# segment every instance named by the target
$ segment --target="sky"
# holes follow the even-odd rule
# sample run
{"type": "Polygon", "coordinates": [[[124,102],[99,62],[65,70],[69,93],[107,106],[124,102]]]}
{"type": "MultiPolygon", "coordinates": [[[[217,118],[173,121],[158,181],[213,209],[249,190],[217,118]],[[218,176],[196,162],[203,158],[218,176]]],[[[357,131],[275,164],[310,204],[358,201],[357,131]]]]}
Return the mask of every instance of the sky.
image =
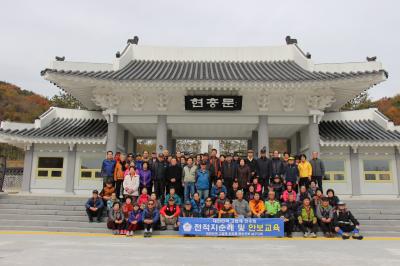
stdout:
{"type": "Polygon", "coordinates": [[[376,56],[390,74],[388,80],[372,88],[369,92],[372,100],[400,93],[400,30],[400,1],[378,0],[339,0],[331,1],[295,0],[291,1],[279,0],[272,1],[240,0],[130,0],[126,1],[46,0],[25,1],[15,0],[2,0],[0,4],[0,79],[49,97],[58,93],[58,89],[40,76],[40,71],[46,68],[55,56],[66,56],[66,60],[89,62],[112,62],[117,51],[122,51],[128,38],[139,35],[139,45],[170,46],[255,46],[284,45],[286,34],[296,38],[300,47],[307,52],[311,52],[314,63],[346,62],[366,61],[366,56],[376,56]]]}

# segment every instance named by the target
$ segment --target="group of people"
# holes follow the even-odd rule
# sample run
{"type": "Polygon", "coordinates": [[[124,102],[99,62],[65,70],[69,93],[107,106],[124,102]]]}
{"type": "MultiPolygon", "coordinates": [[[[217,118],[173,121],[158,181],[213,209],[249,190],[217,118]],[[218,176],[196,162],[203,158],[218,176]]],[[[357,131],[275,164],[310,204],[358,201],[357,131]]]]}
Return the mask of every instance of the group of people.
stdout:
{"type": "Polygon", "coordinates": [[[332,237],[338,234],[347,239],[351,236],[356,239],[363,239],[359,232],[359,224],[352,214],[338,198],[332,189],[328,189],[325,196],[322,187],[322,182],[325,171],[324,164],[318,157],[318,152],[312,152],[312,158],[309,162],[304,154],[294,157],[285,152],[281,158],[278,151],[271,152],[269,158],[265,150],[260,150],[260,157],[256,160],[253,150],[248,150],[246,158],[231,154],[217,156],[217,150],[213,149],[210,155],[206,153],[193,156],[179,152],[171,156],[167,149],[160,154],[144,152],[136,155],[107,152],[107,158],[103,161],[101,171],[103,179],[103,188],[100,193],[96,189],[85,205],[90,223],[95,216],[100,222],[105,208],[108,215],[107,226],[116,234],[133,235],[135,230],[144,229],[144,237],[150,237],[154,229],[166,230],[169,225],[175,230],[179,230],[179,217],[228,218],[248,217],[257,218],[280,218],[284,220],[286,237],[291,237],[294,230],[301,230],[305,237],[315,237],[319,226],[325,237],[332,237]]]}

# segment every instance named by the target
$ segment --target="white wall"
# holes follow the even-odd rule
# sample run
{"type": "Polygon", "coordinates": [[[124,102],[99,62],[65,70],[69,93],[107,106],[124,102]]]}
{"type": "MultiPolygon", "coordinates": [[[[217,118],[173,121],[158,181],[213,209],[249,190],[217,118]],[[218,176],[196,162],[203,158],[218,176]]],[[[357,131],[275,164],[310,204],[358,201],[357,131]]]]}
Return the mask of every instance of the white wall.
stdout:
{"type": "Polygon", "coordinates": [[[345,179],[344,182],[332,182],[324,180],[323,183],[324,192],[330,188],[334,189],[337,195],[351,195],[352,193],[351,170],[349,152],[349,147],[321,147],[321,153],[320,157],[323,161],[332,160],[344,160],[345,179]]]}

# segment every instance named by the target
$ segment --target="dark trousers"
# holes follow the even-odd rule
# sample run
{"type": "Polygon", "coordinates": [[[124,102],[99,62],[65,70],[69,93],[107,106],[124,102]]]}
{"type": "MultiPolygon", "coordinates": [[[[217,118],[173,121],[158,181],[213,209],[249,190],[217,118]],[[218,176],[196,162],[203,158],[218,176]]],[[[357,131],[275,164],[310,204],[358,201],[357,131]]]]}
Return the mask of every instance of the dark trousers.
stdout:
{"type": "Polygon", "coordinates": [[[322,176],[312,176],[312,181],[316,182],[316,183],[321,190],[322,191],[323,191],[322,184],[322,176]]]}
{"type": "Polygon", "coordinates": [[[139,229],[139,224],[138,223],[136,224],[131,224],[131,223],[127,226],[127,230],[130,231],[135,231],[139,229]]]}
{"type": "Polygon", "coordinates": [[[294,225],[293,220],[288,220],[290,221],[284,222],[284,231],[287,235],[291,235],[293,231],[293,227],[294,225]]]}
{"type": "Polygon", "coordinates": [[[118,180],[116,181],[115,182],[115,190],[116,196],[119,200],[121,188],[122,186],[123,180],[118,180]]]}
{"type": "Polygon", "coordinates": [[[300,178],[299,181],[299,187],[304,186],[306,186],[307,190],[309,187],[309,183],[310,183],[308,178],[300,178]]]}
{"type": "Polygon", "coordinates": [[[304,221],[302,222],[304,223],[300,224],[300,228],[303,233],[306,233],[308,228],[309,230],[310,228],[311,232],[316,233],[317,231],[317,224],[313,224],[313,222],[311,221],[304,221]]]}
{"type": "Polygon", "coordinates": [[[143,223],[144,229],[148,231],[151,229],[155,230],[153,229],[155,229],[155,224],[154,223],[150,224],[143,223]]]}
{"type": "Polygon", "coordinates": [[[333,227],[332,222],[330,223],[325,223],[321,221],[320,222],[320,227],[323,233],[326,234],[324,233],[329,233],[333,232],[333,227]]]}
{"type": "Polygon", "coordinates": [[[164,182],[160,180],[155,180],[154,183],[154,189],[156,194],[159,199],[161,199],[165,197],[165,182],[164,182]]]}
{"type": "Polygon", "coordinates": [[[354,231],[355,227],[354,225],[339,225],[339,228],[344,232],[349,233],[354,231]]]}
{"type": "Polygon", "coordinates": [[[107,223],[107,228],[111,230],[124,230],[126,228],[125,221],[124,221],[120,224],[118,224],[111,220],[108,220],[107,223]]]}
{"type": "Polygon", "coordinates": [[[86,212],[90,220],[93,220],[94,216],[95,217],[99,220],[101,220],[103,212],[103,208],[98,208],[97,211],[93,211],[88,208],[86,208],[86,212]]]}

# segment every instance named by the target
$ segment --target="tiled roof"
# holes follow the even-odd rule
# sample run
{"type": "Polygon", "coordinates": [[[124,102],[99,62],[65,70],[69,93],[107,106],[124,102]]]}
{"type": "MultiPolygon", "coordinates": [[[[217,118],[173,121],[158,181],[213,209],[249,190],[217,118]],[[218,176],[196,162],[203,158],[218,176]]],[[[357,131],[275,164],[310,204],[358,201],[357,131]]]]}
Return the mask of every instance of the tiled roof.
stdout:
{"type": "Polygon", "coordinates": [[[216,81],[320,81],[349,78],[372,74],[387,73],[383,70],[377,71],[349,72],[334,73],[311,71],[306,70],[293,61],[253,61],[249,62],[241,61],[219,61],[215,62],[195,61],[162,61],[140,60],[133,60],[123,68],[116,71],[72,71],[49,69],[43,70],[40,74],[51,73],[58,73],[66,75],[106,80],[137,81],[199,81],[203,80],[216,81]]]}
{"type": "Polygon", "coordinates": [[[322,121],[319,125],[319,130],[320,136],[323,141],[400,141],[400,132],[394,131],[386,130],[382,127],[376,122],[372,120],[365,120],[351,121],[347,120],[343,121],[339,121],[322,121]]]}
{"type": "Polygon", "coordinates": [[[105,138],[107,131],[107,124],[106,120],[100,119],[87,119],[55,118],[47,126],[40,128],[36,128],[17,130],[4,129],[0,129],[0,133],[5,134],[22,137],[31,138],[86,138],[84,139],[93,138],[105,138]]]}

